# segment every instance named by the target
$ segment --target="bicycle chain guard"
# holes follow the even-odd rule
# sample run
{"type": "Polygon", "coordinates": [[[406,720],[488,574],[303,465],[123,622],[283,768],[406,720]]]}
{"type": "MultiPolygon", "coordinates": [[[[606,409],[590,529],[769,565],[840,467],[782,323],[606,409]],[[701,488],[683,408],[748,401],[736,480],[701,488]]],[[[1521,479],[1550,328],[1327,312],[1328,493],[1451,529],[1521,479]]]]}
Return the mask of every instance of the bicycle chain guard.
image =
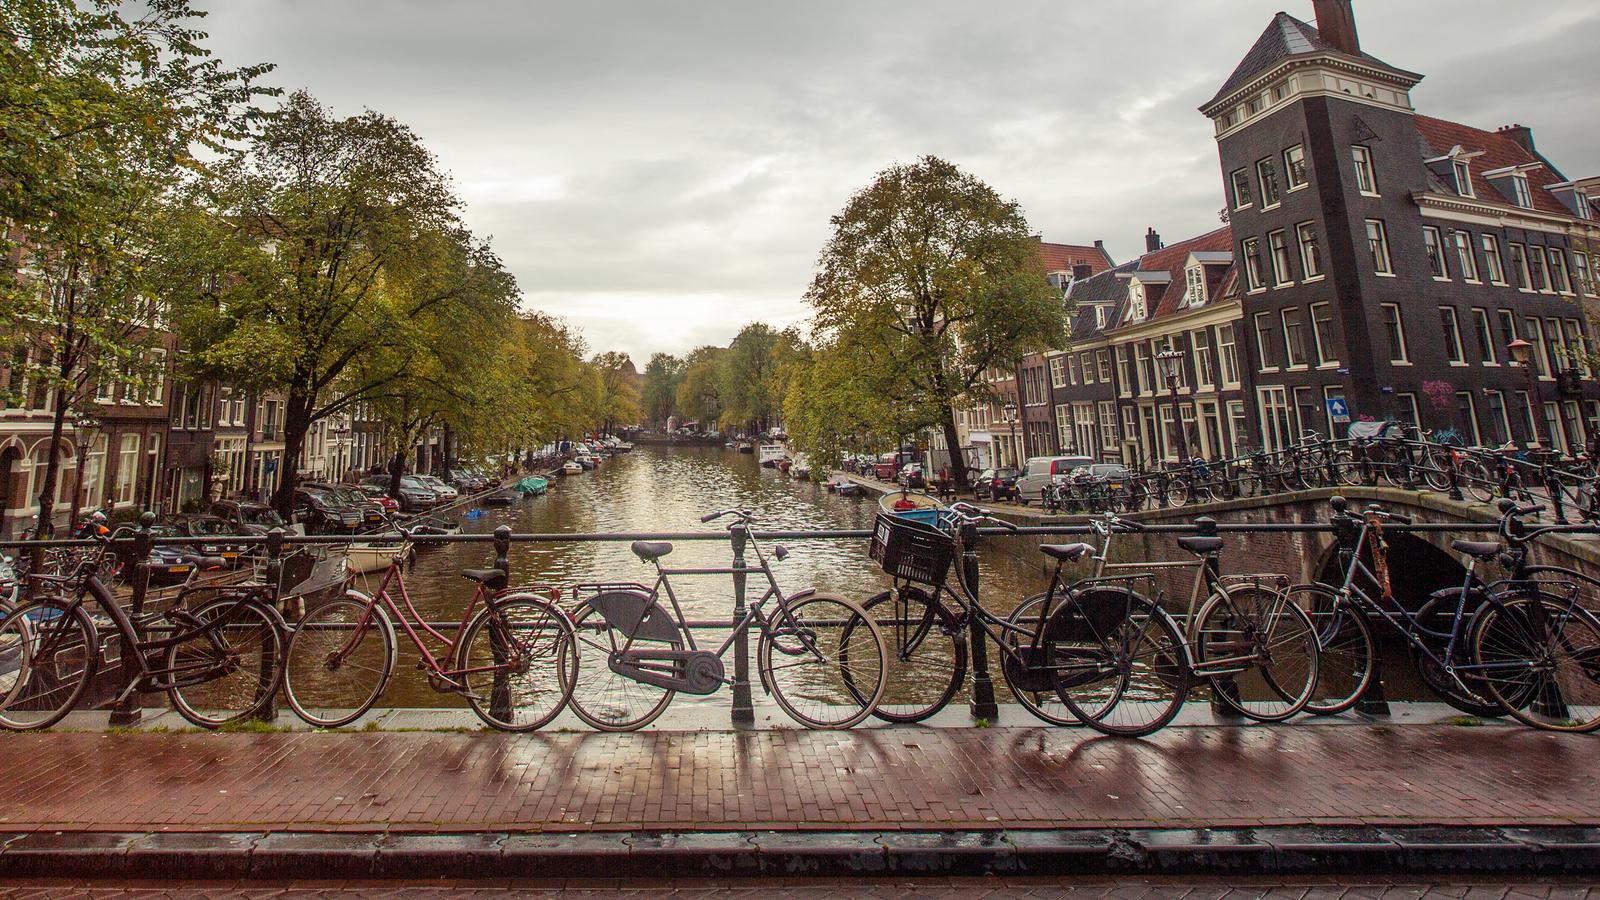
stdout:
{"type": "Polygon", "coordinates": [[[628,650],[612,653],[607,661],[611,671],[641,683],[689,694],[710,695],[720,690],[725,680],[725,668],[720,657],[708,650],[685,651],[681,650],[628,650]]]}

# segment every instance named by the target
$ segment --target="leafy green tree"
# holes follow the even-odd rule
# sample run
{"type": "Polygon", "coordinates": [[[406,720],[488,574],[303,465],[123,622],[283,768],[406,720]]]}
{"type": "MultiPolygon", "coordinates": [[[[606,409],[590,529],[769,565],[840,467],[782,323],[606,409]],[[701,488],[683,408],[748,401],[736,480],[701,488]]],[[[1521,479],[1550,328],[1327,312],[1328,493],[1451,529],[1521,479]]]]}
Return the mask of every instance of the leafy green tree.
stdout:
{"type": "Polygon", "coordinates": [[[691,420],[698,421],[704,429],[710,430],[721,418],[723,413],[722,383],[720,358],[729,351],[724,348],[705,346],[692,351],[685,360],[685,368],[676,393],[676,406],[680,414],[691,420]]]}
{"type": "Polygon", "coordinates": [[[652,355],[645,369],[643,388],[641,392],[641,404],[644,417],[654,423],[663,424],[676,413],[676,393],[684,373],[685,362],[672,354],[658,352],[652,355]]]}
{"type": "Polygon", "coordinates": [[[612,351],[597,355],[589,362],[598,378],[599,390],[594,422],[606,433],[612,433],[618,426],[636,424],[641,417],[640,394],[636,370],[627,354],[612,351]]]}
{"type": "Polygon", "coordinates": [[[860,359],[852,352],[860,348],[848,344],[820,347],[805,354],[793,367],[784,402],[785,425],[792,442],[812,455],[816,465],[838,466],[846,454],[877,451],[894,445],[913,429],[896,417],[899,409],[869,376],[876,368],[870,359],[860,359]]]}
{"type": "Polygon", "coordinates": [[[763,432],[769,429],[781,415],[787,362],[794,356],[800,343],[797,331],[776,331],[766,323],[756,322],[744,327],[719,357],[718,392],[722,402],[720,424],[726,428],[742,427],[749,433],[763,432]]]}
{"type": "MultiPolygon", "coordinates": [[[[940,428],[953,455],[960,452],[954,412],[962,401],[983,401],[988,394],[983,372],[1031,353],[1067,345],[1067,311],[1047,281],[1037,246],[1020,206],[952,164],[929,155],[914,164],[889,167],[832,218],[832,230],[806,297],[815,310],[815,331],[821,344],[840,347],[867,366],[858,389],[880,393],[894,409],[893,419],[912,430],[940,428]]],[[[955,476],[965,487],[965,468],[956,465],[955,476]]]]}

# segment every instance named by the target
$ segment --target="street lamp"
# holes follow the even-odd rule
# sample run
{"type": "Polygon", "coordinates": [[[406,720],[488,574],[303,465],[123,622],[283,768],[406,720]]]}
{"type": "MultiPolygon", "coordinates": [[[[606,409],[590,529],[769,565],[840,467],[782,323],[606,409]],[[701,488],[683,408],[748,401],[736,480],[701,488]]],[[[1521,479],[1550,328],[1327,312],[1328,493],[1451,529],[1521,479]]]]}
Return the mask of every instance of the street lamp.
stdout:
{"type": "Polygon", "coordinates": [[[1008,446],[1016,457],[1016,463],[1020,469],[1021,455],[1017,451],[1017,434],[1018,408],[1015,403],[1007,402],[1002,406],[1002,417],[1008,426],[1008,446]]]}
{"type": "Polygon", "coordinates": [[[102,426],[100,420],[88,415],[81,415],[72,424],[76,448],[77,466],[72,505],[69,518],[69,536],[75,535],[78,525],[86,472],[88,454],[85,448],[92,444],[102,426]]]}
{"type": "Polygon", "coordinates": [[[1180,411],[1177,387],[1181,363],[1186,352],[1170,347],[1155,356],[1161,375],[1165,380],[1172,395],[1172,408],[1175,428],[1178,439],[1178,452],[1180,465],[1187,465],[1189,461],[1187,442],[1180,411]]]}
{"type": "Polygon", "coordinates": [[[1541,452],[1548,446],[1544,437],[1537,406],[1539,402],[1536,382],[1532,362],[1533,345],[1529,342],[1519,338],[1508,344],[1508,349],[1514,361],[1523,368],[1528,387],[1528,397],[1527,410],[1533,429],[1532,436],[1537,448],[1541,452]]]}

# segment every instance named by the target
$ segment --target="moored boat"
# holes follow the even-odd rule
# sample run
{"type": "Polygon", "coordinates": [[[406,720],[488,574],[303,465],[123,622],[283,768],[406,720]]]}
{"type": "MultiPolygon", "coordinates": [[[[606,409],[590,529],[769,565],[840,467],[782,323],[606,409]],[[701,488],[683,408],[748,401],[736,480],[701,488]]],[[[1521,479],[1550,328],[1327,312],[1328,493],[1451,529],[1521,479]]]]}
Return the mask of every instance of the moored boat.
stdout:
{"type": "Polygon", "coordinates": [[[580,474],[585,471],[585,467],[580,463],[575,460],[570,460],[563,464],[561,471],[565,474],[570,475],[580,474]]]}
{"type": "Polygon", "coordinates": [[[755,451],[754,445],[749,441],[742,441],[738,443],[737,448],[739,453],[748,454],[753,454],[755,451]]]}
{"type": "Polygon", "coordinates": [[[506,490],[502,490],[484,497],[479,500],[479,504],[483,506],[508,506],[513,504],[519,499],[520,495],[512,491],[506,490]]]}
{"type": "Polygon", "coordinates": [[[345,561],[348,572],[353,575],[371,573],[386,568],[397,554],[406,559],[416,549],[408,543],[399,543],[397,536],[394,540],[353,543],[347,547],[345,561]]]}
{"type": "Polygon", "coordinates": [[[511,489],[525,496],[535,496],[542,495],[547,489],[549,483],[547,479],[537,476],[530,476],[520,480],[511,489]]]}
{"type": "Polygon", "coordinates": [[[786,449],[783,444],[773,443],[765,443],[760,446],[759,462],[763,467],[776,468],[787,456],[786,449]]]}

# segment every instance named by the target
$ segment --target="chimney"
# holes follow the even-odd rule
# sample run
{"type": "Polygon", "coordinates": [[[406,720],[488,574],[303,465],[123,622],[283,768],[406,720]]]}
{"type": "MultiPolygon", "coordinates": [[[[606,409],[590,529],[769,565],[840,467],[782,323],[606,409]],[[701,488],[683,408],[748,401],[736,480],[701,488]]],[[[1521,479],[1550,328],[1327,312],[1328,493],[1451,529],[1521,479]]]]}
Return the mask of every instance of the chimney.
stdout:
{"type": "Polygon", "coordinates": [[[1531,155],[1536,156],[1538,155],[1530,128],[1517,124],[1498,128],[1498,133],[1507,137],[1527,151],[1531,155]]]}
{"type": "Polygon", "coordinates": [[[1147,253],[1152,253],[1162,249],[1164,245],[1159,234],[1152,227],[1147,231],[1146,240],[1147,253]]]}
{"type": "Polygon", "coordinates": [[[1360,56],[1361,52],[1356,24],[1352,6],[1352,0],[1313,0],[1318,30],[1322,38],[1336,49],[1351,56],[1360,56]]]}
{"type": "Polygon", "coordinates": [[[1073,266],[1073,276],[1074,280],[1084,280],[1092,277],[1093,271],[1092,266],[1085,264],[1081,264],[1073,266]]]}

